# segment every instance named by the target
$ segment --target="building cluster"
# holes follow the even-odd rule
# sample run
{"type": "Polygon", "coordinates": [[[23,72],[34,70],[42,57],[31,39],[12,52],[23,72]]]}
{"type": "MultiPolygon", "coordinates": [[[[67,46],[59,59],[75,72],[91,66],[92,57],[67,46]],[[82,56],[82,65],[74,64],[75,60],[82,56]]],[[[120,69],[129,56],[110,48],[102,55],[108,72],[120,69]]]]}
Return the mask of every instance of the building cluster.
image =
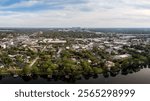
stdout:
{"type": "MultiPolygon", "coordinates": [[[[64,38],[60,39],[56,38],[46,38],[44,37],[32,38],[29,36],[36,36],[36,33],[34,33],[34,35],[25,35],[20,34],[19,36],[2,38],[0,40],[0,45],[1,49],[8,49],[12,47],[23,47],[31,50],[35,52],[41,51],[46,45],[46,51],[49,47],[50,48],[55,51],[58,51],[55,53],[57,53],[55,57],[60,57],[61,52],[66,49],[67,50],[71,49],[72,50],[78,51],[87,50],[91,50],[95,47],[97,47],[105,51],[109,54],[111,54],[113,55],[113,59],[121,59],[131,57],[131,55],[124,52],[124,53],[119,51],[123,51],[123,47],[126,46],[130,47],[132,45],[145,45],[150,44],[150,40],[149,35],[144,35],[130,34],[108,34],[107,35],[104,33],[95,33],[98,34],[104,34],[103,37],[91,38],[70,38],[69,40],[64,38]],[[58,49],[54,49],[56,48],[52,46],[58,44],[59,44],[59,46],[63,46],[58,49]]],[[[107,64],[109,67],[115,65],[110,61],[108,61],[107,64]]],[[[28,64],[30,61],[29,59],[32,57],[27,56],[25,60],[28,64]]],[[[13,59],[14,59],[16,55],[9,54],[9,57],[13,59]]],[[[40,31],[40,35],[44,33],[40,31]]],[[[138,52],[142,52],[142,50],[138,50],[138,52]]]]}

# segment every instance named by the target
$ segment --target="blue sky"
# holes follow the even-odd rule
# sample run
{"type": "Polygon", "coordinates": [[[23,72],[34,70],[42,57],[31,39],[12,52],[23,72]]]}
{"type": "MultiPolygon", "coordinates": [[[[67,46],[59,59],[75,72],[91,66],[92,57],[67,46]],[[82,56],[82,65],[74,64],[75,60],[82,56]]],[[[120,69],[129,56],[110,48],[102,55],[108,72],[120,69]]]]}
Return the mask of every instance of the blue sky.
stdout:
{"type": "Polygon", "coordinates": [[[61,10],[65,8],[65,6],[70,5],[76,5],[86,3],[86,0],[2,0],[0,3],[0,5],[3,10],[10,11],[17,11],[28,12],[26,11],[30,12],[34,11],[47,10],[61,10]]]}
{"type": "Polygon", "coordinates": [[[0,3],[0,27],[74,27],[78,26],[83,27],[150,27],[150,1],[148,0],[1,0],[0,3]]]}

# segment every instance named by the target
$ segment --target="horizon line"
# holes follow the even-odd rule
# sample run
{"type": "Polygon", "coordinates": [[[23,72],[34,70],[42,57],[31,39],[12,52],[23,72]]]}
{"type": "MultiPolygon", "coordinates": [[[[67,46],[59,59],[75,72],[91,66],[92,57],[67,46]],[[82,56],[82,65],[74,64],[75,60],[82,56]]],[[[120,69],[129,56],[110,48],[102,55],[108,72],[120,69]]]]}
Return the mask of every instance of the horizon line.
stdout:
{"type": "Polygon", "coordinates": [[[149,30],[150,27],[0,27],[0,29],[10,28],[11,29],[18,28],[19,29],[23,28],[27,29],[25,28],[30,29],[46,29],[50,28],[48,29],[54,28],[52,29],[59,28],[81,28],[85,29],[83,28],[87,29],[94,28],[92,29],[103,28],[106,29],[104,28],[108,29],[115,28],[115,29],[120,28],[121,29],[126,28],[124,29],[128,28],[132,28],[130,29],[135,28],[148,28],[149,30]]]}

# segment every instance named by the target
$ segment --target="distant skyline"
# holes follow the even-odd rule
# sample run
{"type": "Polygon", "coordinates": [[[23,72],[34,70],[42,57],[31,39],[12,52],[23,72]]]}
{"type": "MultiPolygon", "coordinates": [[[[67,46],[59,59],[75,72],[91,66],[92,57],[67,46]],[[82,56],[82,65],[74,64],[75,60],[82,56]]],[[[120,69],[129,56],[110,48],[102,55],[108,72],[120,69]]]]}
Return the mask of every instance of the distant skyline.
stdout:
{"type": "Polygon", "coordinates": [[[1,0],[0,3],[0,27],[29,27],[27,28],[34,27],[46,28],[59,27],[63,28],[66,27],[82,27],[91,28],[89,27],[96,28],[145,28],[150,28],[150,0],[1,0]]]}

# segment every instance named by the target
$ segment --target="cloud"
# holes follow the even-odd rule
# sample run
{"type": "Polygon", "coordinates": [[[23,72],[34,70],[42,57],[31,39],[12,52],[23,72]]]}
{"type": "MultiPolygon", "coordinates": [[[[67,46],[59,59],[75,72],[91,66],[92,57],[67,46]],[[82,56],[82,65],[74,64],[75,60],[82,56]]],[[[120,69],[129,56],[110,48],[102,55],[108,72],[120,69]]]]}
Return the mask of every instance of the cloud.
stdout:
{"type": "Polygon", "coordinates": [[[23,0],[19,2],[12,2],[12,4],[6,5],[1,5],[0,9],[6,10],[10,10],[10,11],[12,10],[19,11],[20,8],[24,8],[25,11],[27,7],[28,9],[29,7],[29,11],[33,9],[40,8],[42,10],[46,8],[50,10],[50,9],[54,10],[56,9],[57,11],[57,8],[62,8],[71,5],[77,5],[81,4],[86,3],[87,0],[77,0],[79,1],[73,0],[64,0],[66,1],[62,0],[23,0]]]}
{"type": "Polygon", "coordinates": [[[133,0],[135,1],[127,0],[64,0],[50,0],[51,1],[52,2],[48,2],[49,0],[48,0],[25,0],[21,2],[17,2],[6,6],[0,7],[0,26],[3,27],[34,27],[71,27],[75,26],[88,27],[150,27],[150,21],[149,16],[150,18],[150,14],[149,12],[150,8],[146,7],[150,4],[150,1],[146,0],[133,0]],[[22,7],[22,11],[18,10],[19,9],[21,9],[22,7]],[[44,8],[42,7],[45,6],[44,8]],[[32,10],[35,9],[34,11],[32,10]]]}
{"type": "Polygon", "coordinates": [[[4,4],[6,5],[1,5],[1,8],[5,9],[6,8],[13,8],[26,7],[30,7],[39,3],[41,2],[39,1],[33,0],[25,1],[27,0],[23,0],[19,2],[12,2],[12,3],[8,5],[4,4]]]}

